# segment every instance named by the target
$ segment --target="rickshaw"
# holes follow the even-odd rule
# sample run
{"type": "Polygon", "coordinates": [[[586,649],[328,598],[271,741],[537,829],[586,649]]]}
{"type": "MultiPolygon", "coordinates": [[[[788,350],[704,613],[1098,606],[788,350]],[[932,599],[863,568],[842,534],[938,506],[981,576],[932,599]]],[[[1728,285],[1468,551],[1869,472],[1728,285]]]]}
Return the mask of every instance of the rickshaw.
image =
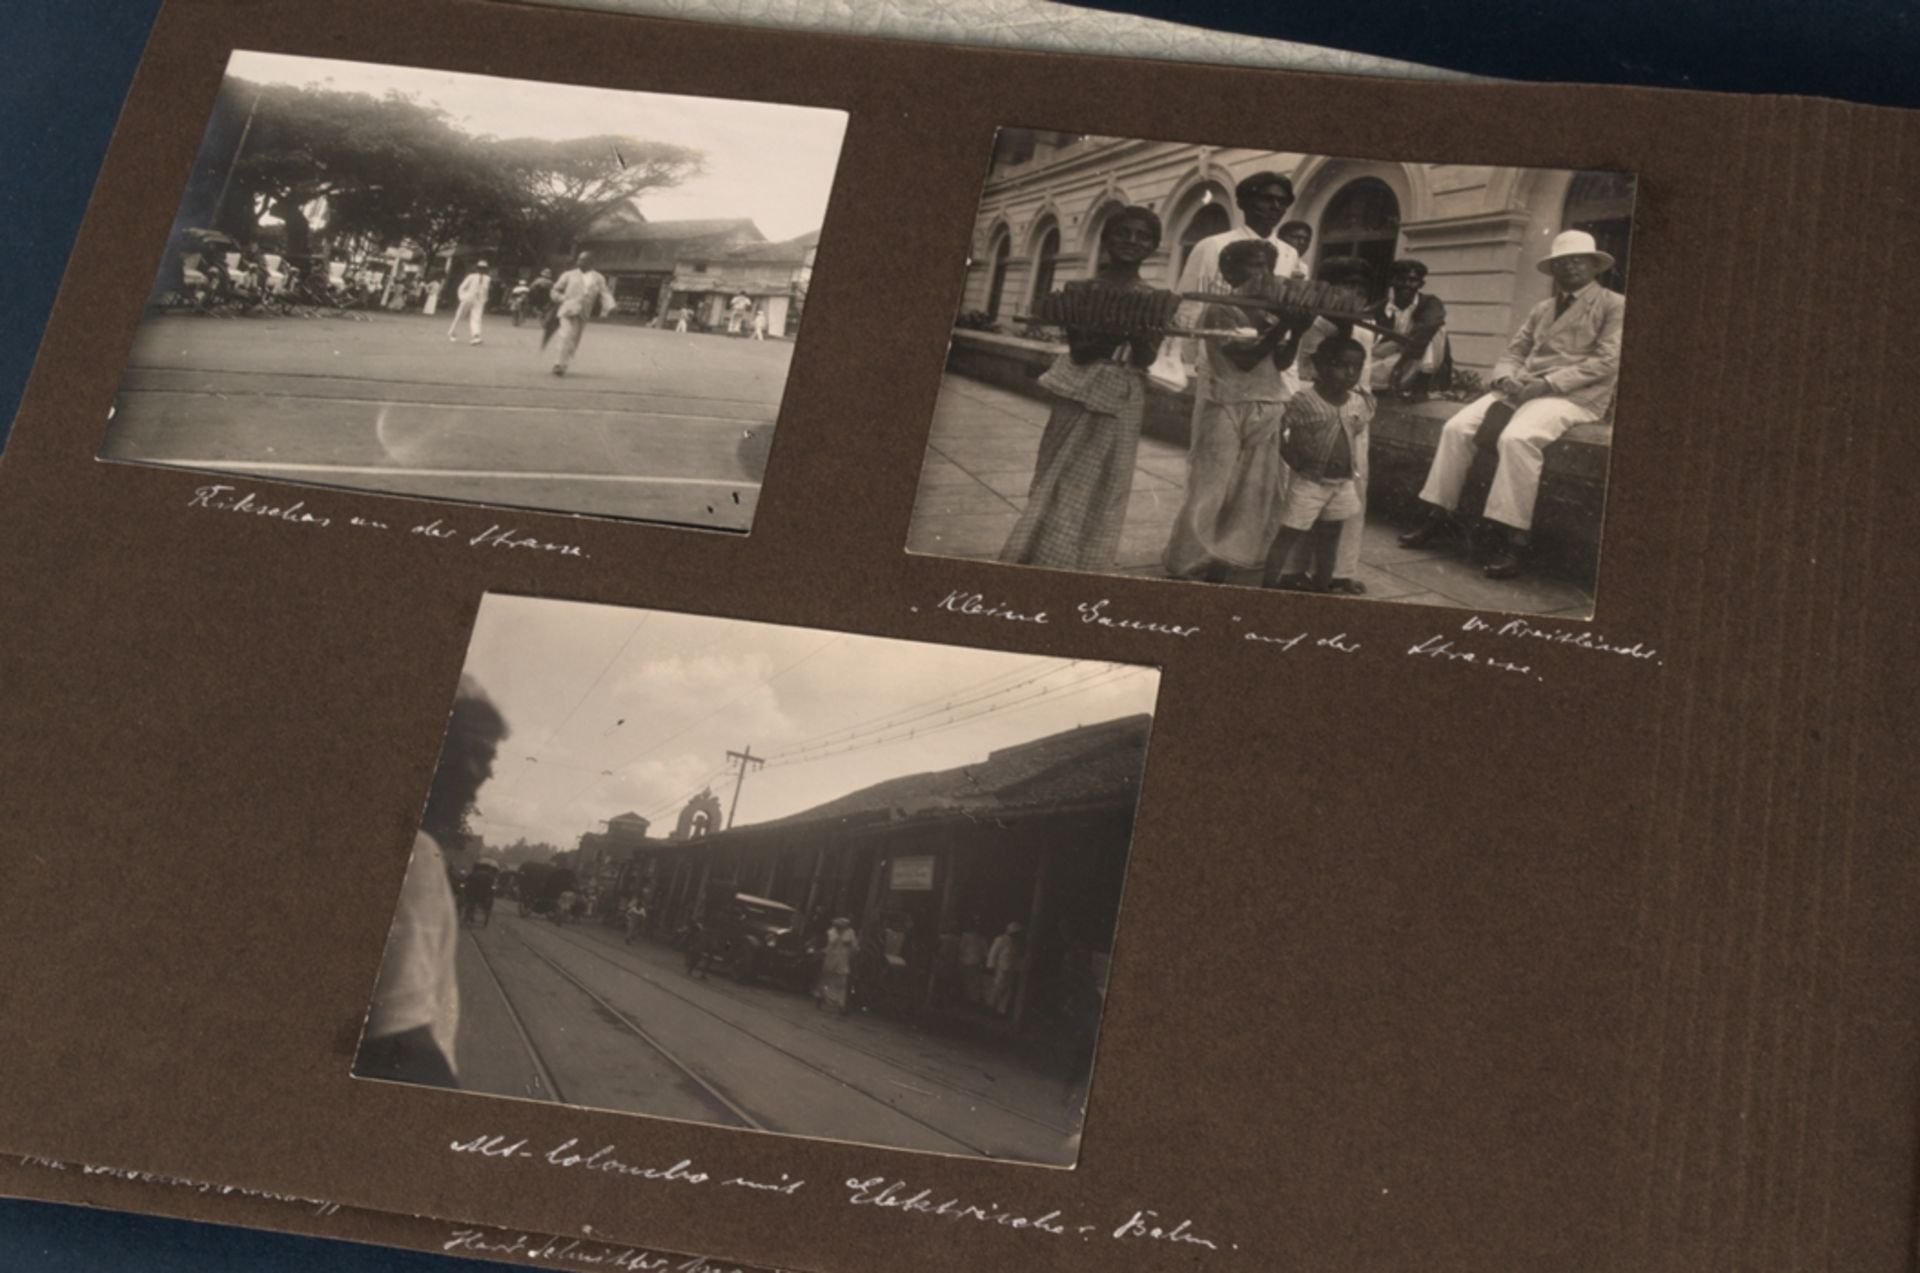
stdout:
{"type": "Polygon", "coordinates": [[[462,926],[472,926],[477,918],[481,926],[489,924],[499,873],[498,863],[483,858],[471,868],[462,884],[460,894],[460,919],[462,926]]]}
{"type": "Polygon", "coordinates": [[[162,305],[182,305],[205,310],[226,300],[233,287],[226,261],[227,254],[241,251],[239,243],[219,230],[190,227],[177,231],[169,245],[154,301],[162,305]]]}

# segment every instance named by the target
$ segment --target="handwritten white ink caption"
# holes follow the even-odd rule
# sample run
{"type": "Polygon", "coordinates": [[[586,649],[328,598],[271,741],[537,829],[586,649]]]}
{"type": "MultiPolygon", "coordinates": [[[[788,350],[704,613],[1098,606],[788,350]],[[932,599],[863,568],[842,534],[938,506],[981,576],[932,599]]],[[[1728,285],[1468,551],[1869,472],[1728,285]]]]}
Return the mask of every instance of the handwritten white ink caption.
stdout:
{"type": "Polygon", "coordinates": [[[982,1205],[951,1196],[943,1198],[929,1186],[916,1189],[906,1181],[873,1177],[845,1181],[850,1206],[868,1206],[926,1218],[989,1225],[1046,1237],[1125,1242],[1147,1241],[1199,1248],[1209,1251],[1240,1250],[1237,1244],[1203,1236],[1191,1219],[1166,1220],[1154,1209],[1136,1209],[1120,1223],[1078,1221],[1057,1208],[1035,1216],[994,1202],[982,1205]]]}
{"type": "Polygon", "coordinates": [[[442,1252],[507,1258],[569,1266],[616,1269],[628,1273],[747,1273],[746,1267],[706,1257],[668,1254],[643,1248],[614,1246],[587,1239],[567,1239],[471,1228],[455,1228],[441,1245],[442,1252]]]}
{"type": "MultiPolygon", "coordinates": [[[[1075,617],[1079,623],[1111,629],[1139,631],[1184,639],[1198,634],[1203,630],[1198,626],[1119,616],[1109,612],[1110,599],[1103,598],[1095,601],[1078,603],[1075,607],[1075,617]]],[[[1048,610],[1022,611],[1003,604],[989,604],[983,594],[949,591],[934,608],[973,618],[989,618],[1046,626],[1054,622],[1048,610]]],[[[919,607],[909,607],[912,612],[918,613],[919,607]]]]}
{"type": "Polygon", "coordinates": [[[244,515],[322,530],[337,526],[379,533],[393,533],[405,526],[404,534],[439,543],[454,543],[477,549],[488,548],[538,552],[555,556],[583,559],[589,555],[578,545],[544,540],[496,522],[476,535],[447,524],[440,517],[423,522],[392,522],[356,515],[341,519],[310,507],[305,497],[285,504],[230,485],[216,483],[196,487],[188,507],[244,515]]]}
{"type": "MultiPolygon", "coordinates": [[[[1472,614],[1462,622],[1459,631],[1535,647],[1550,646],[1665,666],[1659,651],[1643,642],[1621,643],[1589,630],[1548,626],[1524,619],[1488,620],[1472,614]]],[[[1309,656],[1351,656],[1361,654],[1364,644],[1344,630],[1321,634],[1310,630],[1262,631],[1249,627],[1241,615],[1230,618],[1236,635],[1226,637],[1273,654],[1309,656]]],[[[1546,679],[1530,662],[1506,652],[1497,654],[1463,645],[1458,638],[1441,631],[1405,648],[1405,656],[1524,676],[1540,682],[1546,679]]],[[[929,609],[966,617],[1047,626],[1054,624],[1054,613],[1044,609],[1024,610],[1008,602],[990,602],[983,593],[951,590],[929,609]]],[[[1120,616],[1111,611],[1111,599],[1075,603],[1069,622],[1184,639],[1202,635],[1202,626],[1120,616]]],[[[922,606],[909,606],[910,613],[922,613],[922,606]]]]}
{"type": "MultiPolygon", "coordinates": [[[[982,1204],[882,1176],[845,1180],[843,1203],[898,1215],[966,1224],[987,1225],[1039,1239],[1077,1239],[1083,1242],[1161,1243],[1211,1252],[1239,1251],[1239,1244],[1209,1236],[1190,1218],[1171,1219],[1153,1208],[1133,1208],[1127,1217],[1092,1220],[1055,1209],[1036,1214],[995,1202],[982,1204]]],[[[683,1157],[668,1166],[630,1161],[611,1143],[590,1151],[581,1150],[578,1138],[570,1138],[543,1152],[531,1147],[530,1139],[493,1134],[449,1142],[448,1152],[543,1169],[603,1173],[651,1183],[693,1188],[742,1188],[754,1193],[799,1197],[808,1182],[783,1172],[778,1182],[708,1170],[683,1157]]],[[[521,1254],[532,1238],[515,1238],[513,1250],[471,1245],[466,1249],[493,1254],[521,1254]]],[[[630,1267],[645,1269],[672,1267],[639,1263],[630,1267]]],[[[481,1236],[461,1239],[470,1242],[491,1241],[481,1236]]]]}
{"type": "Polygon", "coordinates": [[[174,1176],[103,1165],[73,1164],[41,1157],[27,1156],[20,1159],[25,1165],[62,1172],[76,1169],[84,1177],[103,1177],[132,1183],[160,1185],[169,1188],[216,1196],[253,1198],[309,1208],[320,1217],[332,1216],[341,1210],[340,1205],[333,1202],[231,1185],[220,1185],[174,1176]]]}
{"type": "MultiPolygon", "coordinates": [[[[1471,614],[1461,624],[1459,631],[1504,642],[1538,645],[1544,644],[1664,666],[1658,650],[1638,641],[1628,645],[1610,641],[1596,632],[1542,625],[1523,619],[1492,622],[1471,614]]],[[[1407,648],[1408,656],[1545,680],[1529,663],[1462,644],[1458,639],[1439,632],[1407,648]]]]}
{"type": "MultiPolygon", "coordinates": [[[[1201,626],[1124,616],[1111,612],[1111,598],[1075,603],[1073,620],[1083,625],[1183,639],[1201,635],[1206,630],[1201,626]]],[[[989,603],[984,594],[950,590],[933,608],[975,619],[992,619],[1046,626],[1054,622],[1051,613],[1045,610],[1024,611],[1004,603],[989,603]]],[[[1239,635],[1242,641],[1257,643],[1284,654],[1298,649],[1339,654],[1356,654],[1362,647],[1345,632],[1319,635],[1306,631],[1284,635],[1245,630],[1239,635]]],[[[1245,623],[1241,616],[1232,616],[1235,626],[1245,623]]],[[[912,606],[910,612],[919,613],[920,607],[912,606]]]]}

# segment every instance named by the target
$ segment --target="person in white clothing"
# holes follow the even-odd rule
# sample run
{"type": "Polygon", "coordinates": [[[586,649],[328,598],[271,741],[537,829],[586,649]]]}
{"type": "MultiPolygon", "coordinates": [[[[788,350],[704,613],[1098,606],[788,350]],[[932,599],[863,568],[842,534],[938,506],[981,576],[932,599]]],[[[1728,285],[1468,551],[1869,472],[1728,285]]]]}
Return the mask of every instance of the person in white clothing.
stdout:
{"type": "Polygon", "coordinates": [[[551,294],[552,318],[542,343],[543,349],[554,334],[560,337],[551,370],[556,377],[565,375],[577,351],[587,323],[597,315],[611,310],[613,305],[612,291],[603,275],[591,268],[591,254],[583,251],[577,255],[574,268],[563,273],[554,283],[551,294]]]}
{"type": "MultiPolygon", "coordinates": [[[[1376,335],[1367,329],[1317,315],[1300,337],[1294,361],[1285,373],[1295,394],[1313,379],[1315,354],[1323,342],[1335,338],[1350,338],[1362,348],[1363,370],[1358,392],[1368,394],[1376,335]]],[[[1360,515],[1345,519],[1339,532],[1333,574],[1325,590],[1336,594],[1358,596],[1367,591],[1359,576],[1368,482],[1367,453],[1363,448],[1356,456],[1356,491],[1362,506],[1360,515]]],[[[1322,258],[1313,274],[1316,280],[1330,285],[1347,287],[1363,293],[1371,286],[1372,272],[1367,263],[1358,257],[1322,258]]],[[[1291,558],[1275,586],[1295,589],[1306,585],[1315,568],[1313,545],[1304,541],[1293,548],[1291,558]]]]}
{"type": "Polygon", "coordinates": [[[490,293],[491,281],[488,262],[481,259],[460,284],[457,293],[458,305],[448,332],[449,342],[458,342],[457,331],[463,317],[468,320],[470,329],[470,344],[477,345],[482,343],[483,312],[490,293]]]}
{"type": "Polygon", "coordinates": [[[1022,925],[1017,922],[1008,923],[1005,931],[996,937],[988,952],[987,966],[992,978],[989,993],[989,1005],[996,1014],[1004,1016],[1011,1013],[1015,1003],[1019,973],[1023,960],[1022,925]]]}
{"type": "MultiPolygon", "coordinates": [[[[1257,238],[1271,244],[1274,250],[1273,276],[1284,280],[1294,275],[1300,257],[1294,246],[1279,236],[1279,226],[1295,199],[1291,180],[1279,172],[1259,171],[1244,178],[1236,184],[1236,201],[1243,218],[1243,225],[1202,239],[1193,245],[1182,266],[1175,290],[1182,293],[1232,290],[1222,277],[1219,265],[1220,252],[1230,243],[1257,238]]],[[[1195,376],[1193,413],[1189,429],[1199,432],[1201,410],[1207,398],[1208,359],[1203,355],[1201,339],[1180,340],[1174,354],[1195,376]]],[[[1206,303],[1187,300],[1176,310],[1175,325],[1191,328],[1198,326],[1206,303]]]]}
{"type": "Polygon", "coordinates": [[[1304,279],[1310,276],[1306,258],[1312,242],[1314,230],[1310,223],[1302,220],[1291,220],[1282,224],[1276,232],[1276,237],[1293,247],[1298,259],[1291,278],[1304,279]]]}
{"type": "MultiPolygon", "coordinates": [[[[1293,244],[1279,235],[1278,228],[1295,199],[1292,183],[1284,174],[1262,170],[1243,179],[1236,185],[1235,200],[1244,220],[1241,226],[1202,239],[1193,245],[1184,262],[1175,290],[1182,292],[1231,290],[1221,279],[1218,263],[1220,251],[1229,243],[1246,239],[1263,239],[1275,246],[1274,275],[1279,278],[1293,277],[1301,256],[1293,244]]],[[[1182,309],[1182,317],[1188,320],[1199,311],[1200,302],[1188,302],[1182,309]]]]}
{"type": "Polygon", "coordinates": [[[354,1069],[359,1076],[448,1087],[459,1085],[455,1042],[460,1012],[454,959],[460,923],[442,849],[461,844],[461,826],[490,775],[498,747],[509,731],[501,714],[471,677],[463,676],[452,710],[446,739],[409,861],[354,1069]]]}
{"type": "Polygon", "coordinates": [[[1491,446],[1499,460],[1484,507],[1484,518],[1505,528],[1505,547],[1483,570],[1489,578],[1508,579],[1522,573],[1544,461],[1543,450],[1577,424],[1600,420],[1611,404],[1619,369],[1625,298],[1597,281],[1615,262],[1586,231],[1561,232],[1536,268],[1553,277],[1553,295],[1534,306],[1489,374],[1492,391],[1458,411],[1445,425],[1420,498],[1430,506],[1428,520],[1399,538],[1403,547],[1421,547],[1448,531],[1476,449],[1491,446]]]}

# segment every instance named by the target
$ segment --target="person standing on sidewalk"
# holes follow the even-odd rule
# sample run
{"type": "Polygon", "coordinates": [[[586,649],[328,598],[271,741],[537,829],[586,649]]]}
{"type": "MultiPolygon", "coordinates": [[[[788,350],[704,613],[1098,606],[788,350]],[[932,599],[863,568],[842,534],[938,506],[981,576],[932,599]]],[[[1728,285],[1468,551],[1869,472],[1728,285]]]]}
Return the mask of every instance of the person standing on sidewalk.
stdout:
{"type": "Polygon", "coordinates": [[[1271,542],[1266,585],[1281,586],[1290,551],[1302,541],[1312,544],[1310,579],[1295,586],[1322,593],[1331,589],[1343,525],[1363,515],[1364,503],[1360,488],[1366,472],[1367,429],[1373,413],[1373,398],[1360,387],[1367,355],[1359,340],[1337,335],[1323,340],[1313,354],[1315,381],[1292,399],[1278,425],[1280,453],[1289,476],[1277,508],[1277,526],[1271,542]]]}
{"type": "Polygon", "coordinates": [[[982,926],[978,916],[970,918],[960,935],[959,956],[961,990],[966,1003],[973,1006],[982,1006],[986,1003],[988,981],[986,968],[989,940],[981,930],[982,926]]]}
{"type": "Polygon", "coordinates": [[[449,342],[457,342],[457,330],[463,317],[469,321],[471,345],[482,344],[483,313],[490,293],[491,281],[488,262],[481,259],[462,281],[457,291],[458,305],[448,332],[449,342]]]}
{"type": "Polygon", "coordinates": [[[854,956],[859,952],[859,941],[849,918],[842,916],[834,919],[826,937],[822,957],[820,978],[815,997],[820,1007],[832,1010],[843,1015],[848,1011],[848,991],[854,956]]]}
{"type": "MultiPolygon", "coordinates": [[[[1188,451],[1186,493],[1162,558],[1169,576],[1225,582],[1234,568],[1254,573],[1262,569],[1278,526],[1275,515],[1287,476],[1274,439],[1294,386],[1286,371],[1292,365],[1303,326],[1232,307],[1230,295],[1204,309],[1200,321],[1205,329],[1247,329],[1249,338],[1204,341],[1207,370],[1197,389],[1200,403],[1188,451]]],[[[1271,274],[1276,251],[1267,239],[1240,239],[1227,244],[1218,256],[1222,280],[1236,291],[1259,290],[1261,276],[1271,274]]]]}
{"type": "Polygon", "coordinates": [[[1014,1007],[1023,957],[1023,926],[1017,922],[1010,922],[1002,934],[996,937],[988,953],[987,964],[992,976],[989,998],[989,1005],[996,1014],[1002,1016],[1010,1015],[1014,1007]]]}
{"type": "MultiPolygon", "coordinates": [[[[1162,338],[1158,330],[1125,331],[1067,328],[1065,348],[1036,382],[1052,396],[1053,406],[1039,444],[1026,504],[998,557],[1001,562],[1101,572],[1113,570],[1128,509],[1146,400],[1146,370],[1154,361],[1162,338]]],[[[1093,285],[1119,292],[1155,290],[1139,277],[1141,266],[1161,244],[1162,224],[1157,214],[1142,206],[1129,206],[1112,214],[1100,231],[1101,261],[1093,285]]]]}

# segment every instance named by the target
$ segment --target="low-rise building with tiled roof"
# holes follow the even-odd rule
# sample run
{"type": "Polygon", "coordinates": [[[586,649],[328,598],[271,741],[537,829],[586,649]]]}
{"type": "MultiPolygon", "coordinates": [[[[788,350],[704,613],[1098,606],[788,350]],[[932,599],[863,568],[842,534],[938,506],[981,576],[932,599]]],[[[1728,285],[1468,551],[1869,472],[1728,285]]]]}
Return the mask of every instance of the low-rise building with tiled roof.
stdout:
{"type": "Polygon", "coordinates": [[[623,217],[606,219],[583,236],[576,249],[591,252],[595,267],[613,284],[619,311],[644,321],[655,321],[666,312],[676,271],[685,262],[721,259],[732,250],[766,243],[765,236],[750,218],[707,218],[652,221],[623,217]]]}
{"type": "MultiPolygon", "coordinates": [[[[1112,941],[1151,718],[1143,713],[1068,730],[993,750],[971,764],[889,778],[783,817],[717,831],[696,839],[648,841],[657,847],[636,855],[636,887],[645,892],[657,931],[672,932],[738,892],[783,902],[820,927],[831,914],[846,914],[867,937],[889,928],[904,948],[908,979],[931,1007],[938,1006],[932,970],[937,936],[972,929],[988,937],[1018,923],[1027,933],[1029,972],[1022,985],[1039,984],[1056,969],[1068,946],[1104,951],[1112,941]]],[[[1027,1018],[1029,1000],[1025,988],[1008,1020],[1016,1026],[1027,1018]]]]}

